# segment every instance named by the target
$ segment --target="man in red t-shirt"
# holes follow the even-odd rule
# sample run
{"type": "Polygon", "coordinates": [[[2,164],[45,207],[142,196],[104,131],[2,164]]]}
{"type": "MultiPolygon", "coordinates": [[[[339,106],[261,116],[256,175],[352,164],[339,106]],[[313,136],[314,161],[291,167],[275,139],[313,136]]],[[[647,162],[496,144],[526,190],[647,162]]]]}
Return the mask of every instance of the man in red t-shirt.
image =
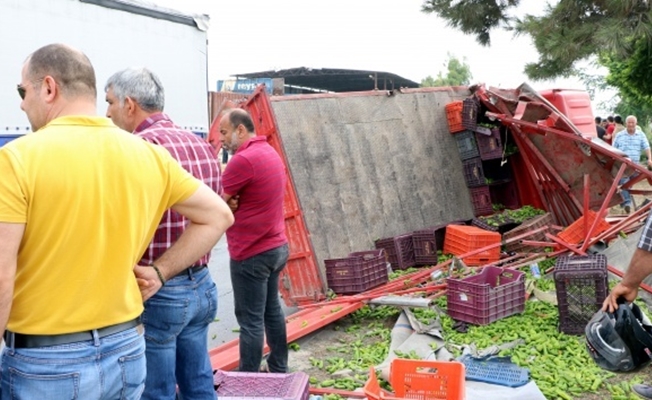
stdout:
{"type": "Polygon", "coordinates": [[[221,146],[232,154],[223,175],[223,197],[234,209],[235,223],[226,231],[230,262],[230,271],[234,297],[235,316],[240,326],[240,354],[239,371],[258,372],[261,368],[264,341],[265,335],[270,349],[267,365],[270,372],[284,373],[288,370],[287,365],[288,351],[285,318],[279,299],[279,275],[287,263],[289,253],[284,223],[283,202],[287,181],[285,165],[279,155],[267,142],[265,136],[256,136],[252,119],[248,113],[241,109],[231,109],[222,115],[219,126],[221,146]]]}

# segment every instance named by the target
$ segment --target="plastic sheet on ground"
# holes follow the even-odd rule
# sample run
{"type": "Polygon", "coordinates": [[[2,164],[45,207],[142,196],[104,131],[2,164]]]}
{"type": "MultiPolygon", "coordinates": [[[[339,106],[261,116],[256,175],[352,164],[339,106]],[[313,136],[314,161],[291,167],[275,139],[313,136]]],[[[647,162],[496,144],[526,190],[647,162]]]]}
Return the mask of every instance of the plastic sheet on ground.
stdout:
{"type": "MultiPolygon", "coordinates": [[[[444,347],[445,343],[443,339],[441,324],[439,319],[429,325],[422,324],[408,308],[404,308],[391,332],[391,342],[388,357],[375,368],[380,370],[380,375],[384,380],[389,380],[389,368],[393,359],[398,358],[395,352],[408,353],[413,352],[422,359],[445,361],[453,360],[452,354],[444,347]]],[[[466,380],[465,384],[466,390],[466,399],[501,400],[547,400],[533,380],[525,385],[515,388],[466,380]]],[[[495,354],[503,348],[517,345],[516,341],[499,346],[478,350],[474,347],[466,348],[466,352],[477,355],[495,354]]]]}

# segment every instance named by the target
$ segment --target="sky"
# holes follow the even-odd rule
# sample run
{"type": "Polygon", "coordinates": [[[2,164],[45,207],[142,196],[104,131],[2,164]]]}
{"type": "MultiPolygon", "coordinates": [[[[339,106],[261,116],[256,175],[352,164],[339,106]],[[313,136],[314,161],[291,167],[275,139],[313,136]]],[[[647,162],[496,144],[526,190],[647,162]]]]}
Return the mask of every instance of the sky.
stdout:
{"type": "MultiPolygon", "coordinates": [[[[515,88],[526,82],[537,90],[558,88],[571,89],[586,89],[576,78],[542,82],[530,82],[523,72],[526,63],[537,61],[538,55],[529,36],[514,37],[511,33],[500,30],[493,31],[491,47],[482,47],[474,38],[446,25],[437,15],[421,13],[422,0],[332,0],[324,1],[288,0],[241,0],[237,1],[179,0],[149,0],[154,3],[188,13],[209,14],[210,20],[208,53],[209,85],[215,90],[217,79],[225,79],[236,74],[301,67],[370,70],[389,72],[417,82],[430,75],[434,77],[441,71],[445,73],[445,65],[449,54],[465,61],[470,67],[473,78],[471,83],[485,83],[488,87],[515,88]]],[[[542,1],[525,1],[517,11],[517,15],[542,13],[544,5],[542,1]]],[[[594,111],[605,112],[596,109],[599,102],[607,99],[603,96],[594,102],[594,111]]]]}

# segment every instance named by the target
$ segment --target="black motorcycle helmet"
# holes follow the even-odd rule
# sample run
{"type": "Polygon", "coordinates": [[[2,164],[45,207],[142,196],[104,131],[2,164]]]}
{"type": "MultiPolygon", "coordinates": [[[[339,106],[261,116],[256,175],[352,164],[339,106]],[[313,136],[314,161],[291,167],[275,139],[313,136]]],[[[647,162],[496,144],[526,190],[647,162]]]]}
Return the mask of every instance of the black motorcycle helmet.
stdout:
{"type": "Polygon", "coordinates": [[[607,370],[624,372],[633,370],[646,364],[652,360],[652,327],[637,305],[633,303],[629,305],[621,304],[614,314],[598,311],[590,320],[585,329],[587,349],[594,360],[600,367],[607,370]]]}

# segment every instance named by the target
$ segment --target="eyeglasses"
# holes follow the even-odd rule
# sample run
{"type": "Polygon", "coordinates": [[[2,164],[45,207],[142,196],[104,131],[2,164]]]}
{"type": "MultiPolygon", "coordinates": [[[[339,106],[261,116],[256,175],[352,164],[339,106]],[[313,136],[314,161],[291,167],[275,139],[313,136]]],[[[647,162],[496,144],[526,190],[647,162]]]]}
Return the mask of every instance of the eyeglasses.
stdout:
{"type": "MultiPolygon", "coordinates": [[[[24,100],[26,95],[26,88],[20,84],[17,85],[17,90],[19,95],[22,100],[24,100]]],[[[30,82],[33,84],[36,84],[41,82],[46,78],[44,77],[30,82]]]]}
{"type": "Polygon", "coordinates": [[[26,91],[25,87],[21,86],[23,85],[18,84],[17,86],[17,90],[20,97],[23,101],[25,99],[26,91]]]}

